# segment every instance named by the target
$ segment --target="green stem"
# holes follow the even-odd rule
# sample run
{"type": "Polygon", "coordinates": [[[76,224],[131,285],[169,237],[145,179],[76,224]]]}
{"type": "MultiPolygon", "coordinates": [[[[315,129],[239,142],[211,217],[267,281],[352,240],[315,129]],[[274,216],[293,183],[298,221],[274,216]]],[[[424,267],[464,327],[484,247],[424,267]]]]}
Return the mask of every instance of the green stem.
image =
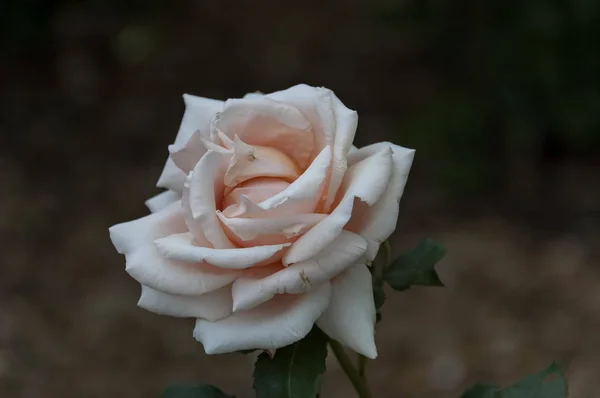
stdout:
{"type": "Polygon", "coordinates": [[[387,267],[391,264],[392,260],[392,250],[391,245],[388,240],[387,240],[383,242],[383,246],[385,251],[385,267],[387,267]]]}
{"type": "Polygon", "coordinates": [[[384,260],[385,258],[385,263],[383,263],[383,267],[384,269],[388,267],[389,267],[392,262],[392,245],[389,244],[391,243],[387,240],[383,242],[382,247],[383,245],[383,250],[385,250],[385,255],[384,260]]]}
{"type": "Polygon", "coordinates": [[[355,368],[351,360],[347,355],[342,345],[337,341],[330,339],[329,342],[333,352],[341,367],[350,380],[360,398],[371,398],[371,393],[365,379],[363,378],[355,368]]]}
{"type": "Polygon", "coordinates": [[[368,361],[368,358],[364,356],[360,353],[358,356],[358,370],[359,376],[365,380],[366,380],[366,369],[368,361]]]}

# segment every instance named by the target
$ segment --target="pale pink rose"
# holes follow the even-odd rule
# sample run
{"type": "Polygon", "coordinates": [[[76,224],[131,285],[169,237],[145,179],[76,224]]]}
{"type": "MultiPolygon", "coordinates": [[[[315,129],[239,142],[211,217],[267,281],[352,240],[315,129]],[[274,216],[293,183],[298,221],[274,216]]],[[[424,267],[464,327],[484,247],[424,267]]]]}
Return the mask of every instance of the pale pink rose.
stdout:
{"type": "Polygon", "coordinates": [[[126,271],[143,286],[139,306],[159,314],[197,318],[194,335],[209,355],[247,349],[275,350],[304,338],[315,323],[332,338],[371,359],[377,355],[374,339],[375,311],[370,273],[367,267],[375,257],[380,245],[395,230],[399,204],[415,151],[389,143],[380,143],[357,149],[352,146],[358,119],[357,113],[345,107],[331,90],[299,85],[286,90],[265,95],[252,93],[241,99],[222,101],[184,95],[186,107],[181,126],[157,186],[169,189],[147,201],[151,215],[110,228],[111,239],[119,253],[126,254],[126,271]]]}

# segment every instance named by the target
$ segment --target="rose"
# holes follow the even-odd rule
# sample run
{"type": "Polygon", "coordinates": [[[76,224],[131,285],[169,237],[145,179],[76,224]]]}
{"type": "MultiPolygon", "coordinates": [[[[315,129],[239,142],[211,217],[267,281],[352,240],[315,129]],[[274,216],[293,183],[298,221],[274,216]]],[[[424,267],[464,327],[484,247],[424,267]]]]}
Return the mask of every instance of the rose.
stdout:
{"type": "Polygon", "coordinates": [[[197,318],[194,335],[209,355],[247,349],[275,350],[304,338],[315,323],[332,338],[370,358],[377,357],[374,339],[375,310],[369,265],[374,260],[380,245],[395,230],[399,204],[415,151],[388,143],[380,143],[357,149],[352,146],[358,119],[357,113],[349,109],[328,89],[300,85],[267,95],[253,94],[223,102],[184,94],[186,108],[176,142],[169,147],[170,155],[157,185],[169,190],[146,201],[152,215],[111,227],[110,236],[118,252],[126,255],[126,271],[143,286],[138,306],[159,314],[197,318]]]}

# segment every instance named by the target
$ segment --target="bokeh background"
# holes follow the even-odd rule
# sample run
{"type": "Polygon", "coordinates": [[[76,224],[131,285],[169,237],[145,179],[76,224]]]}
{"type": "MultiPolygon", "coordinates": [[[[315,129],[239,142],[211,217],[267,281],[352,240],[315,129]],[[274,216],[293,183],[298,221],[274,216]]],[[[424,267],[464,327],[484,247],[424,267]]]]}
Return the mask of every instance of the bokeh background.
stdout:
{"type": "MultiPolygon", "coordinates": [[[[156,397],[167,382],[201,381],[214,383],[241,398],[251,397],[251,359],[237,354],[208,358],[190,336],[193,322],[156,316],[135,307],[139,286],[124,273],[124,259],[114,251],[106,231],[110,225],[145,215],[144,200],[160,191],[154,187],[183,114],[182,92],[223,99],[255,91],[272,92],[301,82],[332,88],[349,107],[359,111],[358,147],[385,139],[418,150],[402,205],[398,229],[391,243],[398,254],[428,235],[446,244],[449,253],[437,269],[448,288],[413,288],[388,300],[376,335],[380,358],[370,365],[369,375],[377,397],[457,397],[466,386],[477,380],[507,384],[556,360],[565,364],[573,398],[597,397],[600,386],[600,73],[600,3],[596,0],[307,0],[299,2],[268,0],[86,0],[1,0],[0,5],[0,229],[1,233],[0,304],[0,397],[156,397]]],[[[323,398],[351,397],[352,389],[333,360],[324,381],[323,398]]]]}

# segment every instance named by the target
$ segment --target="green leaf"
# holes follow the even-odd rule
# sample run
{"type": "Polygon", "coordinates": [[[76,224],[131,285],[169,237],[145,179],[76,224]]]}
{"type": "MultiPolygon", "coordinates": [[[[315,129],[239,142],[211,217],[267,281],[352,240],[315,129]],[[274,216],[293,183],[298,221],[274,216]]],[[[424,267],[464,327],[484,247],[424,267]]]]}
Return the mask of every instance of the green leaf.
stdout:
{"type": "Polygon", "coordinates": [[[174,385],[170,386],[162,393],[161,398],[235,398],[232,396],[226,394],[217,388],[211,385],[201,384],[196,385],[174,385]]]}
{"type": "Polygon", "coordinates": [[[568,389],[567,382],[558,365],[554,362],[546,369],[538,373],[529,376],[515,384],[507,388],[497,392],[494,398],[566,398],[568,389]]]}
{"type": "Polygon", "coordinates": [[[464,393],[460,398],[567,398],[568,389],[567,382],[558,365],[554,363],[546,369],[538,373],[531,375],[511,386],[502,390],[490,384],[477,384],[464,393]]]}
{"type": "Polygon", "coordinates": [[[384,283],[383,274],[389,264],[391,255],[391,247],[388,241],[384,241],[371,267],[369,267],[372,277],[372,284],[375,307],[376,307],[376,322],[381,321],[381,314],[380,310],[384,303],[385,303],[386,297],[384,290],[384,283]]]}
{"type": "Polygon", "coordinates": [[[386,297],[383,286],[382,284],[377,284],[373,283],[373,289],[374,301],[376,309],[376,323],[380,322],[382,318],[381,311],[380,311],[386,299],[386,297]]]}
{"type": "Polygon", "coordinates": [[[436,263],[445,255],[446,251],[442,245],[431,239],[425,239],[418,244],[414,249],[396,259],[386,270],[384,274],[384,279],[396,290],[400,291],[405,290],[414,285],[431,286],[444,286],[435,270],[436,263]]]}
{"type": "Polygon", "coordinates": [[[489,384],[476,384],[466,391],[461,396],[461,398],[494,398],[497,390],[496,386],[489,384]]]}
{"type": "Polygon", "coordinates": [[[383,286],[374,284],[373,287],[373,292],[375,304],[376,309],[379,310],[383,305],[385,301],[386,297],[383,287],[383,286]]]}
{"type": "Polygon", "coordinates": [[[262,353],[258,358],[255,365],[253,386],[256,392],[256,398],[315,398],[319,393],[322,375],[325,371],[328,337],[315,326],[308,335],[300,341],[277,350],[275,355],[272,359],[267,353],[262,353]]]}

